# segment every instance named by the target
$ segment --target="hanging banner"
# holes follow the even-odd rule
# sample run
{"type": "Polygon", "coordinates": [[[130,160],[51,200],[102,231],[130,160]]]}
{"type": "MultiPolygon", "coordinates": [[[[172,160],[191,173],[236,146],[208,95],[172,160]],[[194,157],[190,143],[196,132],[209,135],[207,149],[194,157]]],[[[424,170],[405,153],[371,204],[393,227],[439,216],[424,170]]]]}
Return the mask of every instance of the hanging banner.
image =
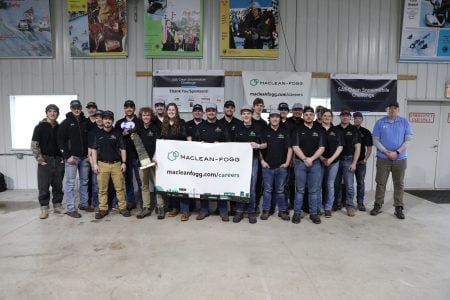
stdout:
{"type": "Polygon", "coordinates": [[[203,57],[203,0],[144,0],[144,55],[154,57],[203,57]]]}
{"type": "Polygon", "coordinates": [[[223,57],[236,57],[277,58],[279,41],[278,36],[278,21],[279,17],[278,0],[261,0],[257,1],[239,0],[222,0],[220,4],[220,55],[223,57]]]}
{"type": "Polygon", "coordinates": [[[178,107],[180,112],[191,112],[194,104],[200,104],[204,106],[209,103],[213,103],[217,105],[218,112],[222,112],[224,103],[224,92],[225,78],[223,70],[201,70],[197,71],[177,70],[158,70],[153,73],[153,104],[156,101],[163,101],[167,104],[173,101],[178,107]]]}
{"type": "Polygon", "coordinates": [[[450,1],[444,0],[405,0],[404,6],[400,58],[400,62],[450,62],[450,1]]]}
{"type": "Polygon", "coordinates": [[[359,74],[331,74],[331,89],[330,93],[332,110],[336,112],[346,109],[351,111],[370,112],[385,112],[386,104],[397,101],[397,74],[391,74],[369,75],[359,74]]]}
{"type": "Polygon", "coordinates": [[[166,140],[157,140],[155,158],[157,162],[155,187],[157,192],[177,196],[196,198],[239,201],[248,202],[249,198],[252,164],[252,149],[249,143],[208,143],[166,140]]]}
{"type": "Polygon", "coordinates": [[[0,57],[7,58],[35,58],[52,57],[53,53],[52,36],[49,0],[0,0],[0,57]]]}
{"type": "Polygon", "coordinates": [[[71,46],[70,48],[72,58],[87,57],[98,57],[127,56],[127,38],[128,34],[127,15],[126,0],[67,0],[67,5],[69,16],[69,33],[71,46]]]}
{"type": "Polygon", "coordinates": [[[303,104],[308,104],[310,100],[311,73],[305,72],[264,72],[242,71],[242,78],[246,100],[249,105],[252,105],[255,98],[261,98],[264,100],[265,108],[269,110],[277,109],[280,102],[284,102],[288,103],[290,107],[295,103],[300,102],[303,104]]]}

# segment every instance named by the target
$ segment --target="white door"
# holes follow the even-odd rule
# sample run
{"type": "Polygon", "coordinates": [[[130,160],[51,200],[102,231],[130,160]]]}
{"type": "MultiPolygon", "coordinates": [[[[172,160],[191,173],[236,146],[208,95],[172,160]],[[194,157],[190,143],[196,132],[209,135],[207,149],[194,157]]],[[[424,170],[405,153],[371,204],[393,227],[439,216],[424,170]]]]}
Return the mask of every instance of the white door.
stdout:
{"type": "Polygon", "coordinates": [[[436,171],[435,188],[450,188],[450,103],[444,101],[441,105],[441,113],[439,135],[439,139],[436,171]]]}
{"type": "Polygon", "coordinates": [[[440,119],[441,106],[440,102],[418,102],[408,101],[406,117],[411,124],[413,131],[413,141],[411,147],[408,148],[408,157],[407,168],[405,176],[405,188],[426,189],[435,189],[435,181],[438,146],[440,119]]]}

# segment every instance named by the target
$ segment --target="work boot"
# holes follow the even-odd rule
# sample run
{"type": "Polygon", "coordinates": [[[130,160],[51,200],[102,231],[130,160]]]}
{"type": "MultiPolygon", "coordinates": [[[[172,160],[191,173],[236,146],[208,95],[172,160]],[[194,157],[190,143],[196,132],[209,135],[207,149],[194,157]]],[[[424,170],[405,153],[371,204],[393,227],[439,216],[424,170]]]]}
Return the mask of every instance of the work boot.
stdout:
{"type": "Polygon", "coordinates": [[[221,215],[220,216],[223,222],[229,222],[229,215],[226,213],[221,215]]]}
{"type": "Polygon", "coordinates": [[[119,210],[119,213],[124,217],[130,217],[131,215],[130,211],[127,209],[122,209],[124,210],[119,210]]]}
{"type": "Polygon", "coordinates": [[[340,211],[342,209],[342,205],[340,204],[334,204],[332,208],[333,211],[340,211]]]}
{"type": "Polygon", "coordinates": [[[293,217],[292,218],[292,223],[297,224],[299,224],[301,221],[301,214],[299,213],[294,213],[293,217]]]}
{"type": "Polygon", "coordinates": [[[248,216],[250,225],[251,224],[253,224],[257,223],[257,214],[255,213],[249,213],[248,216]]]}
{"type": "Polygon", "coordinates": [[[366,211],[365,205],[362,203],[358,203],[357,207],[359,211],[366,211]]]}
{"type": "Polygon", "coordinates": [[[70,212],[66,212],[65,214],[73,218],[81,218],[81,214],[79,213],[77,212],[79,211],[72,211],[70,212]]]}
{"type": "Polygon", "coordinates": [[[321,224],[321,220],[319,215],[315,214],[310,214],[310,218],[314,224],[321,224]]]}
{"type": "Polygon", "coordinates": [[[355,209],[352,207],[347,207],[347,215],[351,217],[355,216],[355,209]]]}
{"type": "Polygon", "coordinates": [[[370,215],[375,216],[379,214],[380,212],[381,214],[381,207],[383,207],[379,204],[375,204],[373,209],[370,211],[370,215]]]}
{"type": "Polygon", "coordinates": [[[331,218],[332,217],[332,213],[331,210],[325,210],[325,218],[331,218]]]}
{"type": "Polygon", "coordinates": [[[236,212],[233,218],[233,222],[236,223],[240,223],[238,222],[242,221],[243,217],[243,213],[241,212],[236,212]]]}
{"type": "Polygon", "coordinates": [[[136,216],[137,219],[142,219],[146,217],[146,216],[150,216],[151,214],[151,210],[148,208],[144,207],[136,216]]]}
{"type": "Polygon", "coordinates": [[[201,212],[197,215],[196,220],[202,220],[209,216],[209,214],[204,212],[201,212]]]}
{"type": "Polygon", "coordinates": [[[64,208],[60,205],[58,206],[53,206],[53,213],[56,214],[63,214],[64,212],[64,208]]]}
{"type": "Polygon", "coordinates": [[[41,208],[40,214],[39,217],[41,219],[47,219],[49,214],[49,212],[47,208],[41,208]]]}
{"type": "Polygon", "coordinates": [[[397,218],[400,219],[405,219],[405,216],[403,212],[403,207],[401,206],[396,206],[395,209],[395,213],[394,213],[397,218]]]}
{"type": "Polygon", "coordinates": [[[286,221],[289,221],[290,219],[289,213],[285,211],[281,211],[278,214],[278,218],[279,216],[282,220],[286,221]]]}
{"type": "Polygon", "coordinates": [[[94,209],[90,206],[83,206],[79,205],[78,208],[79,210],[83,210],[87,212],[94,212],[94,209]]]}
{"type": "Polygon", "coordinates": [[[263,210],[263,212],[260,217],[261,220],[267,220],[269,218],[270,212],[266,210],[263,210]]]}
{"type": "Polygon", "coordinates": [[[190,216],[190,214],[188,213],[182,213],[181,216],[181,221],[188,221],[190,216]]]}
{"type": "Polygon", "coordinates": [[[95,219],[101,219],[107,215],[108,215],[108,210],[99,210],[99,211],[95,213],[95,219]]]}
{"type": "Polygon", "coordinates": [[[165,218],[165,211],[164,207],[158,207],[158,219],[160,219],[160,220],[165,218]]]}
{"type": "Polygon", "coordinates": [[[169,212],[168,216],[170,217],[174,217],[178,215],[179,211],[177,209],[173,209],[169,212]]]}

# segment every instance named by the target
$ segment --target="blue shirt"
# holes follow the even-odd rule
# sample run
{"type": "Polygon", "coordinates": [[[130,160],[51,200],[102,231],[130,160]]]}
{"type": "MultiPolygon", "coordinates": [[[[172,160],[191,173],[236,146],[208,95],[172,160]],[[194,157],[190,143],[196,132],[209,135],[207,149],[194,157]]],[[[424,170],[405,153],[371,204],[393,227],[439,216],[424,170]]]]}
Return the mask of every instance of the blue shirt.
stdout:
{"type": "MultiPolygon", "coordinates": [[[[382,145],[389,151],[395,151],[402,146],[405,141],[406,136],[413,134],[411,127],[408,121],[404,117],[397,116],[395,120],[390,121],[387,116],[378,120],[375,124],[373,131],[373,137],[378,137],[382,145]]],[[[401,160],[407,158],[407,151],[405,150],[399,154],[396,160],[401,160]]],[[[388,159],[387,155],[377,149],[377,156],[384,159],[388,159]]]]}

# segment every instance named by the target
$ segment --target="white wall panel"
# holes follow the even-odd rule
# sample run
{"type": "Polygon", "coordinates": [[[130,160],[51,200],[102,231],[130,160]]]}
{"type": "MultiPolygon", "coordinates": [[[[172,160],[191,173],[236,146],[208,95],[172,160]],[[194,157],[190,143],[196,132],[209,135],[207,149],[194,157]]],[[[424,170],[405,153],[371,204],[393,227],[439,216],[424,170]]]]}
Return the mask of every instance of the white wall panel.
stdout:
{"type": "MultiPolygon", "coordinates": [[[[152,82],[152,77],[136,77],[136,71],[153,71],[159,69],[206,69],[284,71],[338,72],[347,73],[385,73],[414,74],[418,76],[417,81],[399,81],[398,86],[398,98],[404,111],[404,98],[442,98],[445,82],[450,76],[449,64],[432,64],[398,63],[402,0],[280,0],[280,11],[283,27],[279,25],[279,59],[239,59],[221,58],[219,51],[219,0],[205,0],[204,21],[203,59],[152,59],[143,57],[143,0],[128,0],[129,37],[128,42],[129,58],[107,59],[71,59],[70,54],[70,40],[67,22],[66,1],[50,0],[51,4],[55,54],[53,59],[0,59],[0,100],[5,109],[0,111],[0,154],[11,154],[9,99],[10,94],[36,94],[77,93],[84,104],[90,100],[95,100],[101,108],[109,108],[119,116],[123,115],[122,106],[124,99],[134,99],[138,106],[150,105],[152,82]]],[[[37,185],[34,158],[26,156],[22,161],[13,156],[0,155],[0,171],[6,174],[10,188],[33,188],[37,185]]],[[[233,99],[239,107],[244,104],[241,77],[226,77],[226,99],[233,99]]],[[[311,97],[329,97],[329,81],[325,79],[313,79],[311,97]]],[[[368,172],[369,187],[374,188],[372,178],[373,166],[371,161],[368,172]]],[[[366,126],[371,129],[376,117],[367,117],[366,126]]]]}

